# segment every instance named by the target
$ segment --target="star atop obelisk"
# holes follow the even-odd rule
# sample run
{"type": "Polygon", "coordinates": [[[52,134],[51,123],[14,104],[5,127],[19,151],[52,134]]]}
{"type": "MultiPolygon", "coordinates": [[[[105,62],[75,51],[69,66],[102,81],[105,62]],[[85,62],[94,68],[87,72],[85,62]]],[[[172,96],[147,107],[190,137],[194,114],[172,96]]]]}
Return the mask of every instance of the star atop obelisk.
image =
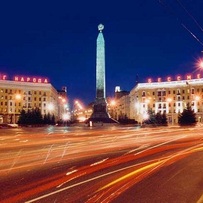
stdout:
{"type": "Polygon", "coordinates": [[[98,29],[101,33],[104,28],[104,25],[103,24],[99,24],[98,27],[98,29]]]}

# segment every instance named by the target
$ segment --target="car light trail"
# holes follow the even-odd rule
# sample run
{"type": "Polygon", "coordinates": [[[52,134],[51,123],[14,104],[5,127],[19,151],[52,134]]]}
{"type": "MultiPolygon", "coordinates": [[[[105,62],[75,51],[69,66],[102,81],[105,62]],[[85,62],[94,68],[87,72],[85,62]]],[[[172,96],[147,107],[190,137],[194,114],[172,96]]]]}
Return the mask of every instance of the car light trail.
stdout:
{"type": "MultiPolygon", "coordinates": [[[[22,173],[22,180],[27,179],[31,181],[18,187],[10,185],[10,190],[6,190],[5,187],[1,187],[3,190],[0,202],[25,202],[46,201],[56,196],[60,199],[59,194],[65,194],[70,201],[76,202],[80,200],[84,202],[107,201],[112,201],[131,187],[136,185],[137,183],[146,179],[152,174],[177,162],[194,153],[198,153],[203,151],[202,137],[203,127],[198,133],[194,133],[194,129],[176,129],[169,131],[169,128],[145,129],[134,130],[131,128],[127,130],[120,129],[108,130],[104,129],[100,130],[91,129],[90,133],[86,131],[68,132],[68,134],[52,132],[49,136],[38,133],[34,133],[27,139],[28,135],[23,134],[18,136],[19,140],[14,140],[12,136],[6,136],[2,139],[3,144],[10,143],[5,151],[5,145],[0,145],[0,159],[1,163],[0,168],[0,174],[6,179],[12,177],[17,177],[18,173],[22,173]],[[28,171],[37,174],[39,171],[39,178],[35,180],[30,180],[28,171]],[[46,171],[48,175],[44,177],[40,175],[41,171],[46,171]],[[81,192],[75,196],[71,196],[73,190],[81,192]],[[29,140],[25,142],[20,142],[24,140],[29,140]]],[[[4,184],[2,180],[1,184],[4,184]]]]}

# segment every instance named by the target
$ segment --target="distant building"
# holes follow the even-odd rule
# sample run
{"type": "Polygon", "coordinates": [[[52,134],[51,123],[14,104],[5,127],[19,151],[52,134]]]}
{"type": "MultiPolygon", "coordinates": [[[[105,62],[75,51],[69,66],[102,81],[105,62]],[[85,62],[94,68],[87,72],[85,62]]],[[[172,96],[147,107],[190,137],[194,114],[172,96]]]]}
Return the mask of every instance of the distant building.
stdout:
{"type": "Polygon", "coordinates": [[[70,109],[68,99],[67,91],[67,87],[63,86],[61,90],[57,90],[58,94],[58,120],[61,121],[65,121],[70,120],[70,109]]]}
{"type": "Polygon", "coordinates": [[[125,119],[130,117],[130,104],[129,91],[125,91],[121,90],[120,86],[116,86],[115,90],[115,94],[114,99],[115,101],[113,105],[110,105],[111,107],[110,111],[112,115],[113,118],[117,120],[121,119],[125,119]]]}
{"type": "Polygon", "coordinates": [[[116,86],[115,89],[115,98],[116,100],[119,99],[124,96],[129,95],[129,91],[127,91],[121,90],[120,86],[116,86]]]}
{"type": "Polygon", "coordinates": [[[72,118],[71,120],[75,122],[83,122],[90,118],[90,116],[91,116],[93,112],[93,108],[94,102],[90,103],[89,105],[85,106],[78,100],[75,100],[74,102],[72,114],[72,118]]]}

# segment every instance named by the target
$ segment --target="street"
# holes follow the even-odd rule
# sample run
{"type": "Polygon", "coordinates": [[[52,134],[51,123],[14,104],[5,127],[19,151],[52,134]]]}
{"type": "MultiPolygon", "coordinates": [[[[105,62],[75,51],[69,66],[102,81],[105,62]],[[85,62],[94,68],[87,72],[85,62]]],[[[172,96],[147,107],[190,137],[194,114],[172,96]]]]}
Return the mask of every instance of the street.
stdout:
{"type": "Polygon", "coordinates": [[[51,126],[44,128],[20,128],[0,129],[0,181],[1,191],[0,202],[44,202],[82,202],[92,203],[95,202],[146,202],[175,202],[179,203],[190,202],[190,203],[203,202],[203,127],[199,126],[190,128],[170,127],[144,128],[124,126],[111,126],[89,127],[82,126],[58,127],[51,126]]]}

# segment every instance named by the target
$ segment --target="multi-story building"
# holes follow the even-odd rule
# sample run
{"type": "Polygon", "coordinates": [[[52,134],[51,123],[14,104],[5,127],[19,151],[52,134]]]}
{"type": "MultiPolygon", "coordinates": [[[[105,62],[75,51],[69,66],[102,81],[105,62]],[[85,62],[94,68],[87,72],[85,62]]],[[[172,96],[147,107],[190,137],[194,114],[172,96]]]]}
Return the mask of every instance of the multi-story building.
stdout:
{"type": "Polygon", "coordinates": [[[20,113],[24,108],[25,112],[34,108],[40,108],[42,115],[49,114],[47,113],[54,114],[56,120],[60,119],[59,104],[59,96],[57,90],[47,81],[49,80],[45,78],[27,77],[23,77],[15,76],[13,80],[8,80],[6,75],[0,75],[0,123],[17,123],[20,113]]]}
{"type": "Polygon", "coordinates": [[[169,123],[174,124],[178,124],[178,116],[186,107],[188,103],[192,108],[196,114],[199,122],[203,122],[203,78],[200,77],[200,74],[197,74],[195,79],[190,74],[184,79],[179,76],[174,80],[169,76],[166,81],[162,81],[160,77],[155,83],[150,78],[147,83],[139,83],[130,91],[129,98],[129,111],[127,108],[125,113],[123,107],[126,103],[126,98],[122,97],[117,101],[116,108],[118,112],[121,111],[127,115],[129,114],[129,118],[134,119],[139,122],[141,122],[147,118],[149,110],[155,113],[166,113],[169,123]]]}

